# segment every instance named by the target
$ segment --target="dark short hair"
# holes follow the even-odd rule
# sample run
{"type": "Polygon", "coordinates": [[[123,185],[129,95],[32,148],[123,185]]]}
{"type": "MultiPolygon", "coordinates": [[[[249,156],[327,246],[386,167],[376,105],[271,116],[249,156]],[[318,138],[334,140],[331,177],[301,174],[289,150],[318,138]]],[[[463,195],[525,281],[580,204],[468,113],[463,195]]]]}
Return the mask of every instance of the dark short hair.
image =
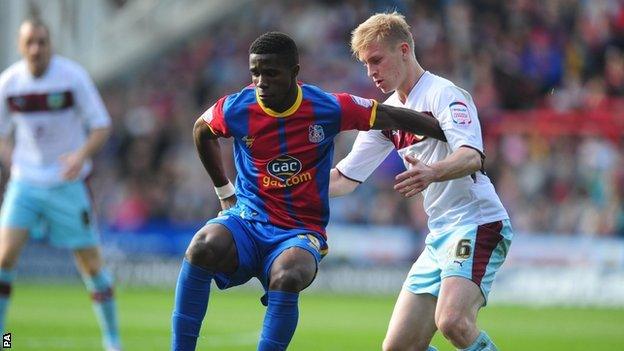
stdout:
{"type": "Polygon", "coordinates": [[[256,39],[251,45],[249,49],[249,54],[275,54],[281,56],[289,65],[294,66],[298,64],[299,58],[297,46],[294,40],[286,34],[281,32],[267,32],[256,39]]]}

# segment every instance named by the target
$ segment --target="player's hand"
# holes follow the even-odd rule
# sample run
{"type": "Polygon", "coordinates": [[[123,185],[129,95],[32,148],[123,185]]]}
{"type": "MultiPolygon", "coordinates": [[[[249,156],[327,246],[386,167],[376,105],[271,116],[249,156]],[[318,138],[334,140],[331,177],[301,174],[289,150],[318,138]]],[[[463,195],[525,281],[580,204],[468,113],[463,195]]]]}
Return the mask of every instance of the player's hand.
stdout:
{"type": "Polygon", "coordinates": [[[405,159],[411,166],[405,171],[396,176],[397,182],[393,188],[404,196],[409,198],[421,192],[430,184],[435,181],[436,177],[435,170],[412,156],[406,154],[405,159]]]}
{"type": "Polygon", "coordinates": [[[237,200],[236,195],[233,195],[229,197],[221,200],[220,199],[220,203],[222,210],[223,211],[219,211],[218,216],[221,216],[225,210],[226,210],[233,207],[236,203],[237,200]]]}
{"type": "Polygon", "coordinates": [[[80,153],[74,152],[76,153],[71,153],[65,154],[60,156],[60,160],[63,165],[63,180],[73,180],[77,178],[81,171],[85,160],[80,153]]]}

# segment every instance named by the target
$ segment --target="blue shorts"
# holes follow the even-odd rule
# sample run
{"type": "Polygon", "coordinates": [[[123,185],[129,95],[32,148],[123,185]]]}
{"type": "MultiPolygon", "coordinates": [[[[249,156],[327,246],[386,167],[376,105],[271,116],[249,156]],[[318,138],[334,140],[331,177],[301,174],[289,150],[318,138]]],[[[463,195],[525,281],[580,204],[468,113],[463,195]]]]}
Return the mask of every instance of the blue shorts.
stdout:
{"type": "Polygon", "coordinates": [[[284,229],[268,223],[244,219],[235,214],[229,213],[208,221],[207,224],[217,223],[226,227],[231,233],[235,242],[238,256],[238,266],[236,271],[232,273],[215,273],[215,281],[220,290],[246,283],[253,277],[258,278],[266,291],[268,291],[270,270],[274,260],[284,251],[293,247],[299,247],[311,253],[318,264],[327,252],[327,243],[321,235],[304,229],[284,229]]]}
{"type": "Polygon", "coordinates": [[[481,290],[486,302],[496,273],[503,263],[509,249],[513,235],[513,231],[509,220],[504,220],[481,225],[467,225],[453,228],[442,232],[430,233],[425,240],[425,248],[411,269],[404,284],[405,289],[415,294],[427,293],[437,297],[439,295],[442,279],[451,276],[459,276],[473,281],[481,290]]]}
{"type": "Polygon", "coordinates": [[[60,248],[77,249],[96,246],[99,242],[93,219],[92,208],[88,191],[83,181],[68,182],[53,186],[44,187],[18,180],[11,180],[7,186],[0,214],[0,226],[28,230],[30,237],[37,239],[48,239],[52,245],[60,248]]]}

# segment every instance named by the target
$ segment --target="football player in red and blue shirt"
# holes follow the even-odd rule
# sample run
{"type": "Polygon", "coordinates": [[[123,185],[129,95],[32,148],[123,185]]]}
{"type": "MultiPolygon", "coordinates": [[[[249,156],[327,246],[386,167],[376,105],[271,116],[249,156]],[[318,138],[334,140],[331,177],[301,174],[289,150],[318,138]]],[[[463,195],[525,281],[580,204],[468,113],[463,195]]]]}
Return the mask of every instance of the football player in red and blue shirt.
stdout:
{"type": "Polygon", "coordinates": [[[250,69],[253,84],[234,94],[221,98],[198,119],[194,128],[194,138],[201,161],[212,179],[223,209],[219,217],[211,220],[196,233],[187,250],[178,280],[173,318],[172,350],[194,350],[208,302],[210,284],[213,278],[220,289],[243,284],[253,277],[258,278],[267,292],[262,301],[267,307],[258,350],[285,350],[293,336],[298,319],[298,294],[314,280],[318,264],[327,251],[325,228],[329,219],[328,196],[329,177],[332,161],[334,137],[343,130],[400,129],[444,140],[443,132],[433,118],[408,109],[379,105],[376,101],[347,94],[333,94],[296,80],[299,71],[297,47],[293,40],[283,33],[271,32],[258,37],[250,47],[250,69]],[[224,173],[218,137],[234,138],[234,155],[237,172],[236,187],[232,186],[224,173]]]}

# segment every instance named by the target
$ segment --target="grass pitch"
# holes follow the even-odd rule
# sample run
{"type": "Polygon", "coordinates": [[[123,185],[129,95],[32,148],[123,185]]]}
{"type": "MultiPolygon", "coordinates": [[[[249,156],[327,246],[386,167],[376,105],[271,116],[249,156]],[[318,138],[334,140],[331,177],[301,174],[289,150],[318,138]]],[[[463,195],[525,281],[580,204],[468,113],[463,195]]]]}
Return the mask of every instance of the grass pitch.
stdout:
{"type": "MultiPolygon", "coordinates": [[[[611,351],[624,350],[624,309],[564,308],[534,308],[510,306],[490,306],[481,312],[479,323],[494,339],[502,351],[575,351],[598,350],[611,351]]],[[[12,333],[12,350],[101,350],[99,332],[88,296],[81,285],[49,285],[21,284],[17,281],[7,323],[7,331],[12,333]]],[[[342,351],[379,350],[394,303],[395,296],[344,296],[304,292],[301,297],[299,326],[289,350],[302,351],[342,351]]],[[[233,290],[223,292],[213,289],[209,309],[197,350],[220,350],[224,351],[255,350],[265,308],[259,302],[260,292],[233,290]]],[[[124,350],[169,350],[170,319],[173,297],[173,290],[118,288],[117,293],[124,350]]],[[[441,337],[437,335],[432,343],[441,351],[455,350],[441,337]]]]}

